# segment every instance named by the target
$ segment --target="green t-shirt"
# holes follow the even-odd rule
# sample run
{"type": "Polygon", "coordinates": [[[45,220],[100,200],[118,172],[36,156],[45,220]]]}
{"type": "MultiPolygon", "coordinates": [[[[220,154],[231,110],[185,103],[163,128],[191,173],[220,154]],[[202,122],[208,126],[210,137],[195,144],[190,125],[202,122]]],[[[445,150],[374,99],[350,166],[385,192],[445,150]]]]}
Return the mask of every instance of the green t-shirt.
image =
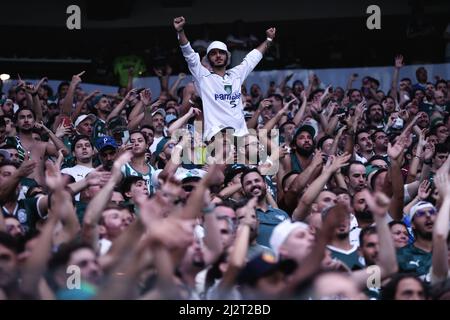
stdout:
{"type": "Polygon", "coordinates": [[[419,276],[426,275],[429,271],[432,264],[432,253],[424,251],[416,247],[412,243],[406,246],[397,250],[397,259],[399,267],[399,272],[410,273],[415,273],[419,276]]]}
{"type": "Polygon", "coordinates": [[[34,231],[36,227],[36,222],[46,217],[46,213],[45,215],[39,211],[38,205],[40,197],[38,198],[30,198],[19,200],[16,207],[13,212],[9,212],[3,205],[2,208],[2,213],[4,217],[13,216],[17,218],[26,232],[34,231]]]}
{"type": "Polygon", "coordinates": [[[106,136],[107,134],[106,122],[103,121],[103,120],[96,118],[98,119],[94,122],[93,127],[92,137],[91,141],[95,142],[100,137],[106,136]]]}
{"type": "Polygon", "coordinates": [[[341,261],[347,265],[349,269],[353,270],[360,269],[364,267],[359,261],[358,247],[356,246],[355,246],[351,249],[347,251],[344,251],[340,249],[330,245],[327,246],[331,253],[331,257],[337,259],[341,261]]]}

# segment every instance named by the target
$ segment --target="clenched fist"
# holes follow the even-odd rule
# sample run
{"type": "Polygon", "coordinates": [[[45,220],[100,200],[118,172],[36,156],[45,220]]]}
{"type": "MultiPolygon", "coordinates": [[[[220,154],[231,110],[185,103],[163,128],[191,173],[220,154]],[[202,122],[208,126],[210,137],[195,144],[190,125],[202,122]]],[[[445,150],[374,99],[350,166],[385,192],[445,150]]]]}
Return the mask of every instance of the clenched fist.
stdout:
{"type": "Polygon", "coordinates": [[[177,32],[179,32],[184,29],[183,28],[186,22],[185,18],[181,16],[181,17],[174,18],[173,25],[177,32]]]}

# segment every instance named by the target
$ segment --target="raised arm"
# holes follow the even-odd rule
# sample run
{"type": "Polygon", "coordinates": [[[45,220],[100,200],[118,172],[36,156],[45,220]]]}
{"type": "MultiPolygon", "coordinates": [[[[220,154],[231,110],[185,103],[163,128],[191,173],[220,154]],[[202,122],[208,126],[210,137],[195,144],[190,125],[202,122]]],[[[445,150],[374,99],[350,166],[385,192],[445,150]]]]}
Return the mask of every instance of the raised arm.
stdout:
{"type": "Polygon", "coordinates": [[[450,187],[447,173],[440,172],[436,174],[434,181],[441,197],[443,198],[443,202],[441,206],[437,217],[434,224],[433,235],[432,269],[432,276],[431,278],[432,284],[442,281],[448,278],[449,265],[448,262],[448,250],[447,239],[449,232],[450,208],[450,187]]]}
{"type": "Polygon", "coordinates": [[[179,44],[182,46],[186,45],[189,42],[185,33],[184,28],[186,21],[184,17],[182,16],[180,17],[174,18],[173,23],[175,29],[178,35],[179,44]]]}
{"type": "Polygon", "coordinates": [[[352,156],[349,154],[345,154],[336,158],[330,157],[329,161],[322,171],[321,175],[315,180],[311,184],[304,193],[299,202],[296,208],[293,213],[292,219],[301,221],[305,219],[308,211],[311,205],[320,193],[327,182],[336,171],[341,168],[345,166],[352,156]]]}
{"type": "Polygon", "coordinates": [[[75,90],[77,85],[82,81],[81,77],[85,72],[86,71],[82,71],[82,72],[78,74],[73,76],[66,95],[63,100],[61,114],[65,115],[70,117],[72,112],[73,99],[75,90]]]}
{"type": "Polygon", "coordinates": [[[98,223],[101,218],[102,212],[110,200],[113,191],[115,187],[120,181],[122,178],[121,168],[125,163],[129,162],[132,156],[131,152],[127,151],[114,161],[110,180],[106,183],[100,191],[90,202],[86,210],[83,221],[82,234],[82,238],[93,245],[93,249],[97,247],[98,235],[98,223]]]}
{"type": "Polygon", "coordinates": [[[399,55],[395,57],[395,62],[393,76],[392,80],[390,96],[396,101],[398,101],[397,93],[398,87],[397,89],[398,83],[399,75],[401,67],[404,65],[403,60],[403,56],[401,55],[399,55]]]}
{"type": "Polygon", "coordinates": [[[176,131],[177,130],[183,127],[189,120],[191,118],[194,116],[197,116],[201,114],[201,110],[196,108],[190,108],[188,112],[186,114],[179,118],[175,121],[169,126],[168,131],[169,135],[173,135],[176,131]]]}
{"type": "Polygon", "coordinates": [[[403,216],[404,194],[404,188],[403,177],[401,171],[401,167],[400,160],[406,144],[406,137],[400,136],[396,143],[392,146],[389,142],[388,147],[388,151],[387,151],[391,164],[389,171],[390,180],[392,184],[392,190],[393,194],[391,203],[390,204],[389,212],[391,216],[394,220],[402,220],[403,216]]]}
{"type": "Polygon", "coordinates": [[[178,88],[183,79],[187,78],[185,73],[179,73],[177,78],[170,88],[169,91],[169,95],[173,98],[178,100],[177,91],[178,88]]]}
{"type": "Polygon", "coordinates": [[[259,51],[264,55],[265,53],[272,44],[274,37],[275,39],[276,33],[276,28],[273,27],[266,30],[266,36],[267,36],[266,40],[261,43],[256,49],[259,51]]]}
{"type": "MultiPolygon", "coordinates": [[[[385,279],[398,271],[398,267],[395,248],[388,224],[387,217],[387,212],[390,200],[382,193],[376,193],[373,196],[368,190],[364,190],[364,198],[369,208],[373,214],[379,241],[379,261],[377,266],[380,268],[380,274],[381,280],[385,279]]],[[[365,269],[352,273],[352,277],[361,288],[367,287],[367,280],[371,273],[365,269]]]]}
{"type": "Polygon", "coordinates": [[[93,97],[101,93],[99,90],[94,90],[88,95],[83,98],[76,106],[74,111],[71,116],[72,122],[75,122],[79,115],[80,115],[81,111],[88,101],[93,97]]]}
{"type": "Polygon", "coordinates": [[[37,163],[34,161],[29,160],[25,160],[21,165],[16,171],[16,172],[9,177],[0,187],[0,204],[4,204],[7,201],[11,199],[20,183],[21,178],[27,177],[32,173],[35,168],[37,163]]]}
{"type": "Polygon", "coordinates": [[[131,89],[133,90],[128,91],[126,95],[122,100],[111,112],[108,116],[106,121],[108,122],[109,121],[113,118],[119,115],[122,111],[127,105],[130,102],[132,94],[136,94],[136,89],[131,89]]]}
{"type": "Polygon", "coordinates": [[[233,246],[231,250],[228,262],[228,267],[223,276],[223,278],[219,286],[220,295],[224,298],[235,283],[240,270],[245,266],[249,243],[251,220],[251,216],[255,214],[256,198],[253,198],[246,204],[247,205],[237,210],[244,211],[244,218],[240,221],[233,246]]]}

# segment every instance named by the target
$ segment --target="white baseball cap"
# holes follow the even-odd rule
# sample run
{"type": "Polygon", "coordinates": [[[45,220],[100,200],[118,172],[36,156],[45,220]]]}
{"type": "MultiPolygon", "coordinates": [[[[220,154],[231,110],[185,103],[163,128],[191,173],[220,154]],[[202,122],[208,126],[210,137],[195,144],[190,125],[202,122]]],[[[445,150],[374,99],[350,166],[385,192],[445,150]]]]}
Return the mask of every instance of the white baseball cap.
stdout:
{"type": "Polygon", "coordinates": [[[277,257],[279,257],[279,250],[281,246],[289,236],[291,232],[298,228],[309,229],[308,224],[299,221],[293,222],[289,220],[285,220],[274,228],[269,241],[270,245],[274,252],[277,257]]]}
{"type": "Polygon", "coordinates": [[[87,114],[89,115],[84,114],[82,115],[80,115],[76,120],[74,124],[75,128],[76,127],[82,122],[86,119],[88,118],[92,120],[92,122],[96,122],[94,121],[98,118],[93,114],[87,114]]]}

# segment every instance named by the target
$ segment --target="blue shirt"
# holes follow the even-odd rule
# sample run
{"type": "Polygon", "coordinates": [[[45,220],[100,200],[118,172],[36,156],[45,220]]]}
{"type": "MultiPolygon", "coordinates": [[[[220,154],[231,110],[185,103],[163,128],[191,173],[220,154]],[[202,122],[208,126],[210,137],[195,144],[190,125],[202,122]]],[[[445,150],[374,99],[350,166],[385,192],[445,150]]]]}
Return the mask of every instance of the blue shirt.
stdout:
{"type": "Polygon", "coordinates": [[[256,213],[259,224],[258,235],[256,240],[258,244],[265,246],[270,247],[269,240],[274,228],[280,223],[287,219],[289,219],[289,215],[284,211],[280,209],[272,208],[274,207],[269,206],[266,212],[259,208],[256,209],[256,213]]]}

